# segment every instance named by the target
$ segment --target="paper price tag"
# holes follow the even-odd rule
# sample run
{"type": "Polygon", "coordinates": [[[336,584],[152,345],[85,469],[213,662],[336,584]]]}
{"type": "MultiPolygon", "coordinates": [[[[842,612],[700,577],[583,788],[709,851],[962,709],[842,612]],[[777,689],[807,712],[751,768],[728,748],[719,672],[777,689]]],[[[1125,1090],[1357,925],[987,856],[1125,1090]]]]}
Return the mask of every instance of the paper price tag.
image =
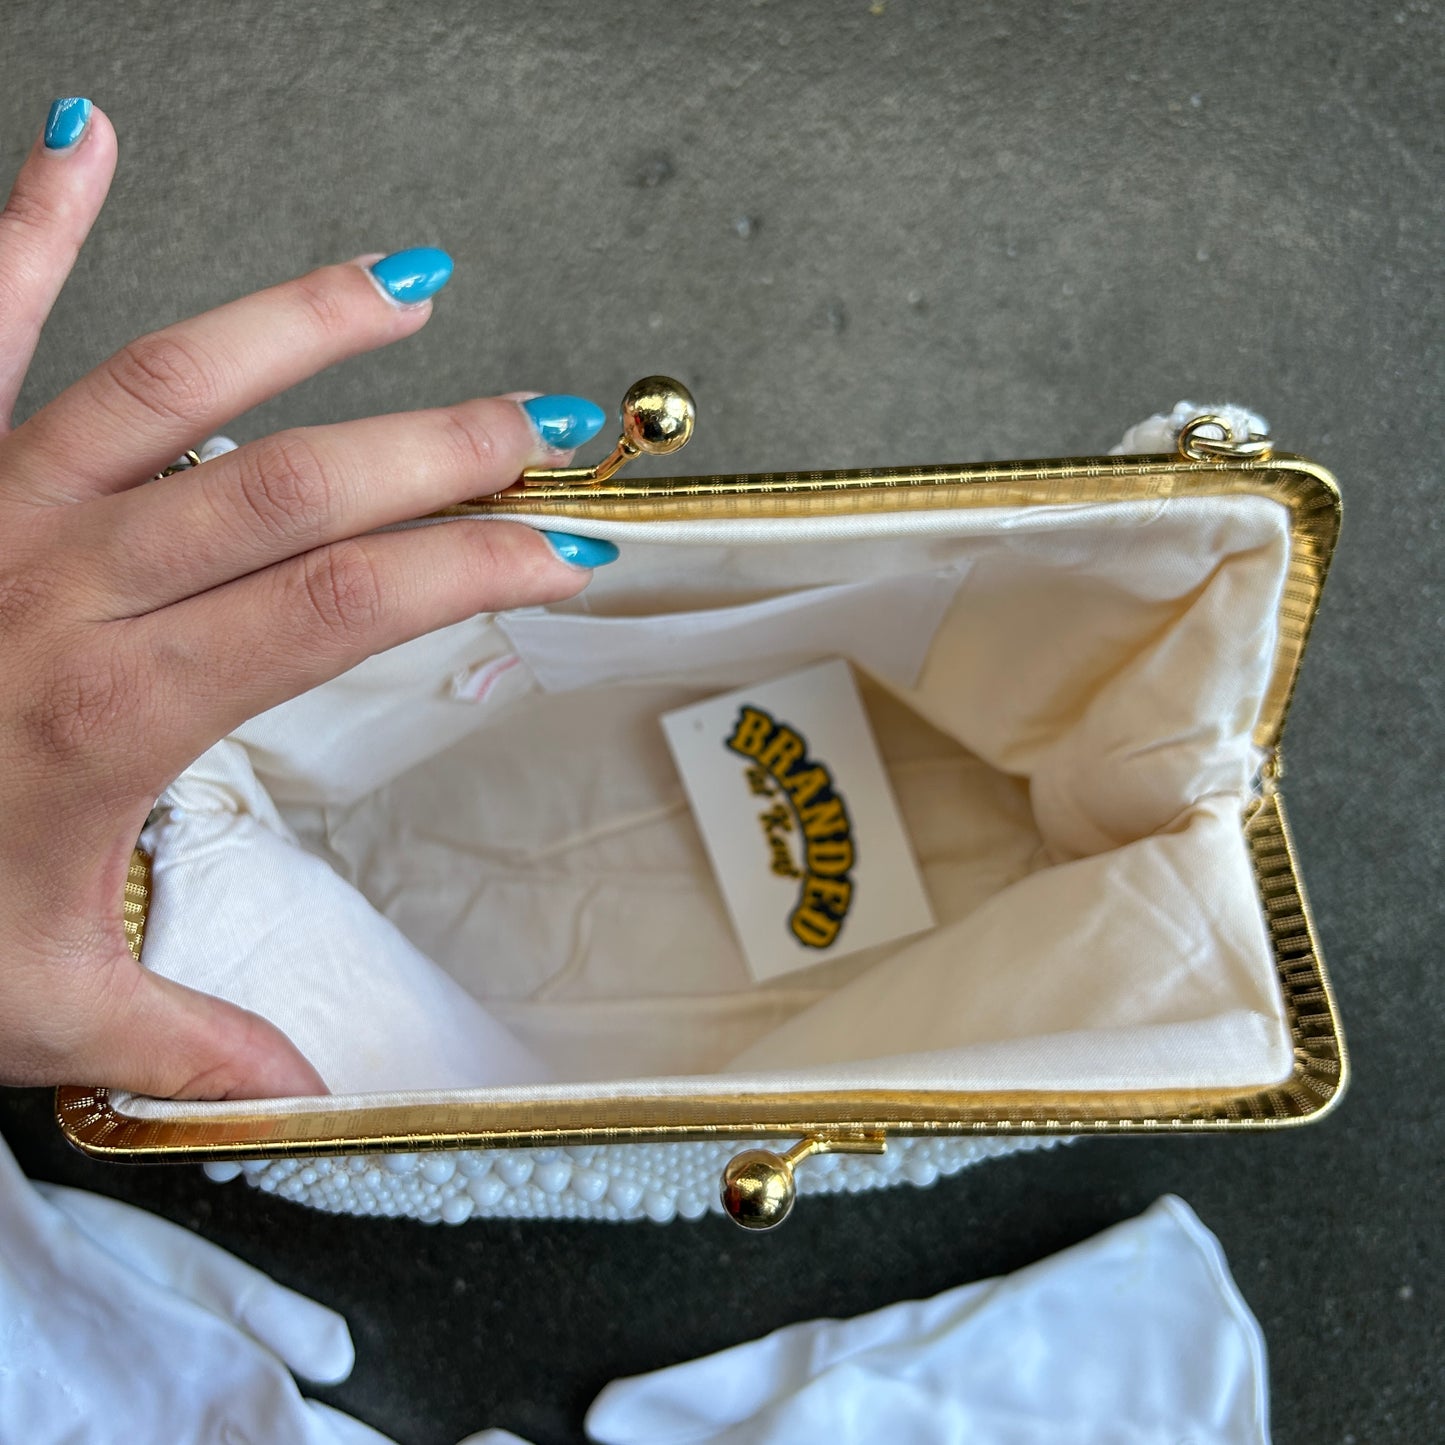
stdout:
{"type": "Polygon", "coordinates": [[[758,980],[765,980],[931,928],[935,921],[849,665],[840,658],[666,714],[661,721],[750,970],[758,980]]]}

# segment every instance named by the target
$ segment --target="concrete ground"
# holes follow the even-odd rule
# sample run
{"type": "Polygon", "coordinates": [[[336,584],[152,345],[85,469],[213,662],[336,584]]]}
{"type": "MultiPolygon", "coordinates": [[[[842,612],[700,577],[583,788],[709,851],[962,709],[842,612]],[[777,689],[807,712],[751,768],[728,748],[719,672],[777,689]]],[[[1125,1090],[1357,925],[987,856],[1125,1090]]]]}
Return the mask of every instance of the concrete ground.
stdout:
{"type": "Polygon", "coordinates": [[[689,470],[1065,455],[1107,448],[1130,422],[1181,398],[1244,400],[1268,415],[1282,444],[1330,465],[1346,493],[1346,533],[1289,726],[1287,791],[1306,876],[1354,1055],[1354,1087],[1339,1113],[1317,1127],[1279,1136],[1100,1141],[988,1165],[930,1190],[808,1201],[780,1235],[750,1239],[718,1219],[666,1227],[475,1223],[455,1230],[318,1216],[185,1169],[124,1170],[87,1163],[58,1142],[39,1092],[0,1097],[0,1127],[32,1173],[127,1197],[185,1223],[348,1315],[359,1347],[355,1376],[326,1397],[407,1443],[445,1445],[487,1423],[545,1442],[577,1439],[582,1410],[602,1383],[822,1314],[847,1315],[1021,1265],[1179,1192],[1218,1234],[1269,1340],[1276,1440],[1369,1445],[1442,1439],[1440,838],[1441,15],[1423,0],[1174,6],[1145,3],[602,3],[37,6],[4,0],[0,172],[13,172],[54,94],[92,95],[115,119],[124,152],[113,196],[41,348],[22,409],[33,407],[135,333],[324,261],[429,242],[451,249],[458,273],[422,336],[319,377],[236,422],[236,435],[509,389],[576,390],[610,407],[634,376],[670,370],[693,384],[703,412],[689,470]]]}

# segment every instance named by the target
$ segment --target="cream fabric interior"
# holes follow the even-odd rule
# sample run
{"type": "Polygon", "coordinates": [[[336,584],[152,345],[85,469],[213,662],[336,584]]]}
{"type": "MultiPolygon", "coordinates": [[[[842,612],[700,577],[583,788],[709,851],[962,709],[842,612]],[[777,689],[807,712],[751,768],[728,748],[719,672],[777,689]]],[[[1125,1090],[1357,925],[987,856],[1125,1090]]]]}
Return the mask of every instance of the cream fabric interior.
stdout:
{"type": "MultiPolygon", "coordinates": [[[[579,599],[551,610],[473,619],[373,659],[334,682],[258,718],[199,760],[168,792],[143,839],[156,861],[147,965],[263,1013],[292,1035],[337,1095],[430,1091],[481,1099],[815,1089],[1136,1089],[1265,1085],[1288,1076],[1291,1042],[1238,820],[1257,762],[1249,739],[1270,671],[1289,541],[1286,511],[1267,499],[1238,497],[753,522],[549,525],[618,540],[622,554],[579,599]],[[671,708],[837,654],[851,659],[940,924],[933,932],[758,986],[746,972],[656,719],[671,708]]],[[[134,1100],[133,1113],[178,1107],[134,1100]]]]}

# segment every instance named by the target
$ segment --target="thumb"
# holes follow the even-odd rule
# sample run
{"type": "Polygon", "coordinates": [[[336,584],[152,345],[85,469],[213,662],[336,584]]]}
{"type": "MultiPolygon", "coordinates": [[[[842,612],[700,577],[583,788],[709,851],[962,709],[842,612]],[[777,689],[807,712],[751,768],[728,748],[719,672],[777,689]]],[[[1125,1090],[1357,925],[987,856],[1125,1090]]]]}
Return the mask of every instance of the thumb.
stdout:
{"type": "Polygon", "coordinates": [[[284,1034],[261,1016],[133,965],[126,973],[125,986],[105,1009],[105,1027],[67,1061],[81,1082],[166,1098],[209,1100],[321,1095],[328,1092],[322,1078],[284,1034]]]}

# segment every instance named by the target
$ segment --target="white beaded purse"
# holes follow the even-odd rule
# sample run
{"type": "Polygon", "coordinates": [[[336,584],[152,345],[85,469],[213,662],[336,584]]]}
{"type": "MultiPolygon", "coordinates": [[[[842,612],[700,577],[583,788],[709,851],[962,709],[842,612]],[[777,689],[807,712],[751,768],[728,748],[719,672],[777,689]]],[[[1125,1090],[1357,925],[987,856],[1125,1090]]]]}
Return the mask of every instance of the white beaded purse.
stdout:
{"type": "Polygon", "coordinates": [[[1318,465],[1274,451],[1257,416],[1185,405],[1136,427],[1111,456],[980,465],[628,480],[615,475],[630,456],[678,448],[692,429],[692,401],[677,383],[651,377],[628,392],[619,447],[600,467],[530,472],[514,487],[428,521],[468,526],[499,518],[616,541],[622,554],[571,604],[473,619],[384,654],[253,721],[202,757],[165,793],[136,849],[125,906],[132,945],[148,967],[262,1013],[290,1035],[329,1083],[328,1098],[193,1104],[66,1087],[56,1097],[61,1127],[87,1153],[131,1161],[192,1159],[314,1208],[456,1222],[479,1216],[670,1220],[721,1208],[750,1228],[777,1224],[803,1192],[928,1183],[996,1153],[1073,1135],[1291,1127],[1323,1114],[1345,1084],[1344,1046],[1295,867],[1278,790],[1280,733],[1340,522],[1337,492],[1318,465]],[[938,921],[931,931],[761,984],[748,976],[656,720],[670,709],[831,655],[850,659],[938,921]]]}

